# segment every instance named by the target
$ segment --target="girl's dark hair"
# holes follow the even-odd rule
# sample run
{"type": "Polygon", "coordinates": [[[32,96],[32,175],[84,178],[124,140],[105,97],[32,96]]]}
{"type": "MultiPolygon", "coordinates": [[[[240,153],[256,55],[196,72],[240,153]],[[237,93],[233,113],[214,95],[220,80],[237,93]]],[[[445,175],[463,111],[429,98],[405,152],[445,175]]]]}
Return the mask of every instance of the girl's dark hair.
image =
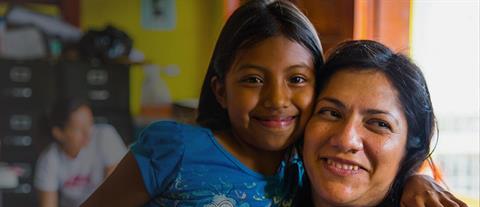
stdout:
{"type": "Polygon", "coordinates": [[[211,87],[211,81],[213,77],[217,77],[221,81],[223,81],[239,50],[248,48],[270,37],[281,35],[304,46],[311,53],[316,71],[318,73],[319,68],[323,63],[322,49],[316,32],[313,26],[297,7],[288,1],[278,0],[251,0],[240,7],[230,16],[223,28],[218,39],[202,86],[198,109],[197,123],[213,130],[219,130],[229,128],[230,122],[227,113],[217,101],[211,87]]]}
{"type": "Polygon", "coordinates": [[[403,109],[408,125],[406,152],[400,166],[389,192],[379,206],[400,206],[400,199],[406,179],[414,173],[426,159],[430,158],[430,146],[431,140],[435,132],[437,132],[436,123],[429,92],[425,79],[420,69],[404,55],[392,52],[389,48],[378,42],[367,40],[357,40],[344,42],[338,45],[330,54],[318,77],[318,81],[320,85],[320,91],[327,85],[330,78],[339,71],[346,70],[351,70],[356,71],[367,70],[378,71],[386,75],[389,80],[398,93],[398,99],[403,109]]]}
{"type": "Polygon", "coordinates": [[[49,119],[49,125],[50,129],[54,127],[58,127],[62,129],[63,129],[69,120],[70,117],[72,113],[78,109],[83,106],[89,106],[87,101],[83,99],[67,97],[64,97],[57,99],[52,108],[51,109],[49,119]]]}

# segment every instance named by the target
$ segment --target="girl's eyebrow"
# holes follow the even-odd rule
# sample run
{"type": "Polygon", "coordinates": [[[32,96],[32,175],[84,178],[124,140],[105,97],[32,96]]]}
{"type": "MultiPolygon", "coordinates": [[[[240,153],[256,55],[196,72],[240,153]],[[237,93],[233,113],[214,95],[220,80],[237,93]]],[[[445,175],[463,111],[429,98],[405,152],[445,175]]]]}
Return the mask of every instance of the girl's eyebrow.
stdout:
{"type": "MultiPolygon", "coordinates": [[[[241,65],[235,70],[240,71],[246,69],[257,69],[263,72],[266,72],[270,70],[266,67],[261,66],[249,63],[246,63],[241,65]]],[[[301,63],[302,64],[297,64],[289,66],[287,69],[287,70],[298,69],[296,68],[305,69],[313,69],[312,67],[307,64],[301,63]]]]}
{"type": "Polygon", "coordinates": [[[257,69],[263,72],[268,71],[268,68],[261,66],[253,64],[248,63],[244,63],[246,64],[243,64],[238,67],[237,66],[237,71],[240,71],[246,69],[257,69]]]}

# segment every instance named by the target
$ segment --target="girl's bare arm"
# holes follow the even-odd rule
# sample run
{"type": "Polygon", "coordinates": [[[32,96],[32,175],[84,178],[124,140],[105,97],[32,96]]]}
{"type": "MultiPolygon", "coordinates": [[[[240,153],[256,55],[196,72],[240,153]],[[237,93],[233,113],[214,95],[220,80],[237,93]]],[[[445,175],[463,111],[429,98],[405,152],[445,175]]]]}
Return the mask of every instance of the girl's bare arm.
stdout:
{"type": "Polygon", "coordinates": [[[124,158],[122,159],[113,172],[101,185],[80,207],[99,207],[106,206],[127,207],[140,206],[148,202],[150,198],[144,185],[142,177],[136,161],[132,153],[128,152],[124,158]]]}

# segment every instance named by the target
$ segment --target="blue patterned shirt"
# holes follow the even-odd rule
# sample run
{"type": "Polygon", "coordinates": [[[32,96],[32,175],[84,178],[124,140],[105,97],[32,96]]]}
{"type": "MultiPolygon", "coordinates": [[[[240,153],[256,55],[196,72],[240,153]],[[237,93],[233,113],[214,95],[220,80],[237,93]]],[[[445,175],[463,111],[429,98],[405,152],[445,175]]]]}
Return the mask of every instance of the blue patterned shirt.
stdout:
{"type": "Polygon", "coordinates": [[[293,195],[296,191],[303,175],[303,167],[297,154],[293,149],[290,158],[282,162],[276,174],[272,176],[266,176],[251,170],[234,157],[218,143],[209,129],[195,126],[163,121],[152,124],[143,131],[139,139],[132,149],[141,172],[145,186],[152,200],[145,206],[204,206],[208,207],[231,206],[245,207],[262,206],[293,206],[293,195]]]}

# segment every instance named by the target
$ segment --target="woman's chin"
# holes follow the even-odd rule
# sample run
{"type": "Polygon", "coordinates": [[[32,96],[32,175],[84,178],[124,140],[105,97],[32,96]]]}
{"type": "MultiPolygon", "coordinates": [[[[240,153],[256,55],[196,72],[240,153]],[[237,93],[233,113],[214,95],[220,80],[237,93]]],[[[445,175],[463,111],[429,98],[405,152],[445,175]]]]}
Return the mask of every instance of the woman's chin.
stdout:
{"type": "Polygon", "coordinates": [[[326,188],[318,189],[313,191],[313,199],[316,205],[314,206],[374,206],[378,204],[382,200],[384,196],[381,192],[386,192],[387,190],[373,192],[366,189],[347,185],[344,185],[337,183],[334,184],[330,183],[323,186],[326,188]]]}
{"type": "MultiPolygon", "coordinates": [[[[331,205],[329,206],[359,206],[356,203],[359,197],[357,191],[351,187],[349,186],[335,185],[322,189],[318,189],[317,193],[314,192],[313,196],[313,200],[320,204],[321,203],[327,203],[331,205]]],[[[315,205],[318,206],[323,206],[321,205],[315,205]]]]}

